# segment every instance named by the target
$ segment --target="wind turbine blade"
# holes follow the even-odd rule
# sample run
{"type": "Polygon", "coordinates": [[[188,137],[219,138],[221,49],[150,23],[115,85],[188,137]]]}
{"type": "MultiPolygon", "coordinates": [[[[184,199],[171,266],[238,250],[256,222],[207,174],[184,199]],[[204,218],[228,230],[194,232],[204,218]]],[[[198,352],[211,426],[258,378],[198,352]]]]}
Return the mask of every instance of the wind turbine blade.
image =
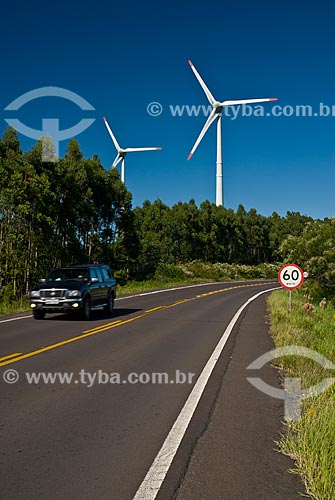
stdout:
{"type": "Polygon", "coordinates": [[[191,158],[198,146],[206,132],[210,126],[215,120],[215,119],[220,115],[216,114],[215,109],[213,109],[205,124],[198,137],[188,157],[188,161],[191,158]]]}
{"type": "Polygon", "coordinates": [[[130,152],[136,152],[147,151],[156,150],[160,150],[163,148],[159,147],[146,147],[144,148],[125,148],[123,151],[127,153],[130,152]]]}
{"type": "Polygon", "coordinates": [[[252,99],[236,100],[224,101],[220,104],[224,106],[229,106],[241,104],[249,104],[262,102],[275,101],[279,99],[277,98],[262,98],[258,99],[252,99]]]}
{"type": "Polygon", "coordinates": [[[114,143],[115,147],[119,152],[121,149],[110,127],[108,123],[106,118],[104,116],[103,118],[104,122],[109,133],[114,143]]]}
{"type": "Polygon", "coordinates": [[[189,59],[189,64],[196,77],[204,91],[210,103],[213,105],[216,101],[212,94],[203,80],[193,64],[189,59]]]}
{"type": "Polygon", "coordinates": [[[112,165],[112,168],[115,168],[122,159],[122,156],[118,153],[112,165]]]}

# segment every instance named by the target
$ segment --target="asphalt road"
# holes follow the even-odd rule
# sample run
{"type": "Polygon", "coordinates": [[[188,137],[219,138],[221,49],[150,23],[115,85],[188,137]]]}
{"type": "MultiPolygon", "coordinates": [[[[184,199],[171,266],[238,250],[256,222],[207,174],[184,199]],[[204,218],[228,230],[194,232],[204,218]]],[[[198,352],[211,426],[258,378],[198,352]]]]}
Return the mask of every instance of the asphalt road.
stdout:
{"type": "MultiPolygon", "coordinates": [[[[248,299],[260,292],[278,286],[272,282],[240,282],[196,286],[118,299],[113,317],[109,318],[99,311],[94,312],[92,320],[85,322],[59,315],[48,316],[42,322],[20,315],[0,321],[0,388],[1,392],[0,421],[0,500],[149,500],[153,499],[204,500],[297,500],[302,487],[296,477],[286,472],[293,462],[274,451],[274,440],[279,438],[283,416],[282,402],[262,395],[246,381],[246,366],[273,347],[267,330],[264,294],[245,307],[219,355],[214,356],[208,379],[199,395],[200,400],[172,436],[175,440],[179,431],[181,441],[173,452],[163,448],[168,436],[189,397],[197,388],[203,377],[204,368],[235,314],[248,299]],[[28,377],[41,374],[68,374],[67,383],[47,383],[41,379],[29,384],[28,377]],[[155,458],[161,449],[166,466],[155,466],[155,458]]],[[[271,386],[280,384],[273,368],[265,366],[261,375],[271,386]]]]}

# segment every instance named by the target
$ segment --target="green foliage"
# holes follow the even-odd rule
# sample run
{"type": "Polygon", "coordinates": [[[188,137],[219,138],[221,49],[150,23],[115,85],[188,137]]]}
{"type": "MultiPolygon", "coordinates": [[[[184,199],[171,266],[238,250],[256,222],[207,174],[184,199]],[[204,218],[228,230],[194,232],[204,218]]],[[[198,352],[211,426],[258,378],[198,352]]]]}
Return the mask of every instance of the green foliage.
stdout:
{"type": "Polygon", "coordinates": [[[304,270],[310,272],[306,285],[311,295],[319,299],[323,296],[330,298],[335,296],[335,218],[322,220],[317,220],[307,223],[299,236],[290,236],[281,244],[281,251],[286,261],[292,261],[301,265],[304,270]]]}
{"type": "Polygon", "coordinates": [[[156,270],[154,278],[159,281],[184,281],[189,277],[181,268],[174,265],[168,264],[161,264],[163,263],[159,264],[156,270]]]}
{"type": "Polygon", "coordinates": [[[119,286],[123,286],[126,285],[127,281],[127,275],[126,271],[121,269],[114,272],[114,276],[119,286]]]}
{"type": "Polygon", "coordinates": [[[22,299],[17,299],[13,300],[9,303],[0,301],[0,315],[8,315],[13,313],[24,312],[28,311],[29,309],[29,303],[28,299],[24,298],[20,298],[22,299]]]}
{"type": "MultiPolygon", "coordinates": [[[[173,264],[180,264],[193,261],[248,265],[253,266],[258,264],[275,262],[281,255],[279,244],[289,235],[296,236],[300,234],[304,226],[312,219],[297,213],[288,213],[286,218],[281,218],[277,213],[268,218],[259,215],[254,208],[247,212],[241,204],[236,213],[232,210],[217,206],[207,201],[197,207],[192,199],[188,204],[180,202],[170,208],[161,201],[157,200],[153,203],[146,201],[141,208],[135,208],[135,229],[139,245],[138,267],[135,276],[139,279],[143,279],[147,276],[154,276],[155,271],[160,263],[173,264]]],[[[215,277],[219,276],[230,276],[229,267],[224,272],[219,270],[215,277]]],[[[248,270],[247,277],[251,276],[248,270]]]]}
{"type": "Polygon", "coordinates": [[[7,286],[3,287],[1,291],[0,292],[0,302],[4,305],[6,306],[12,303],[15,299],[14,288],[12,284],[10,282],[7,286]]]}
{"type": "Polygon", "coordinates": [[[14,129],[8,128],[0,141],[0,287],[3,297],[7,297],[9,288],[13,297],[19,297],[27,292],[37,279],[46,275],[50,268],[59,265],[66,265],[82,261],[104,261],[115,268],[119,262],[123,267],[133,259],[136,252],[136,238],[130,245],[127,239],[133,233],[133,216],[131,208],[131,196],[120,179],[116,169],[106,171],[95,154],[90,160],[84,158],[77,142],[73,138],[69,143],[65,157],[55,161],[44,161],[43,146],[47,146],[50,151],[50,159],[54,160],[52,144],[38,141],[31,150],[23,155],[14,129]],[[122,250],[123,260],[117,258],[116,251],[122,250]]]}
{"type": "Polygon", "coordinates": [[[260,264],[256,266],[241,264],[213,263],[215,264],[205,263],[201,261],[194,261],[179,266],[187,276],[192,277],[221,281],[226,280],[259,279],[272,279],[276,278],[279,268],[280,270],[281,263],[268,263],[260,264]]]}

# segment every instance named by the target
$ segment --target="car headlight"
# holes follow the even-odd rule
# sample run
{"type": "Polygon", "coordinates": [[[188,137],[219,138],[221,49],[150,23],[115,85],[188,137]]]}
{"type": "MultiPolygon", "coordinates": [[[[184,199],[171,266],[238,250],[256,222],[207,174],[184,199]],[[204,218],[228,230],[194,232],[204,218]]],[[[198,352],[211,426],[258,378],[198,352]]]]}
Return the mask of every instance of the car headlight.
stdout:
{"type": "Polygon", "coordinates": [[[81,291],[79,290],[71,290],[73,291],[69,291],[68,294],[69,297],[80,297],[81,295],[81,291]]]}
{"type": "Polygon", "coordinates": [[[35,298],[40,297],[40,291],[31,291],[30,293],[30,297],[35,298]]]}

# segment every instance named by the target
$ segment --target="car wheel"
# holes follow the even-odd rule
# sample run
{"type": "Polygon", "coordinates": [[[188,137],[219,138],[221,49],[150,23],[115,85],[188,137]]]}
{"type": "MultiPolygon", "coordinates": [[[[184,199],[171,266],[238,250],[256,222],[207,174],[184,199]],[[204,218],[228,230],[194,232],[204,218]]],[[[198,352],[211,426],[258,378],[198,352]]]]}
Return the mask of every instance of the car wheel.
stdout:
{"type": "Polygon", "coordinates": [[[104,306],[104,311],[108,314],[112,314],[114,309],[114,295],[112,293],[108,296],[108,300],[107,305],[104,306]]]}
{"type": "Polygon", "coordinates": [[[91,316],[91,304],[89,296],[88,298],[87,296],[84,300],[82,308],[82,319],[87,320],[89,320],[91,316]]]}
{"type": "Polygon", "coordinates": [[[45,311],[43,310],[36,309],[34,310],[33,311],[33,315],[35,319],[39,319],[40,320],[45,318],[45,311]]]}

